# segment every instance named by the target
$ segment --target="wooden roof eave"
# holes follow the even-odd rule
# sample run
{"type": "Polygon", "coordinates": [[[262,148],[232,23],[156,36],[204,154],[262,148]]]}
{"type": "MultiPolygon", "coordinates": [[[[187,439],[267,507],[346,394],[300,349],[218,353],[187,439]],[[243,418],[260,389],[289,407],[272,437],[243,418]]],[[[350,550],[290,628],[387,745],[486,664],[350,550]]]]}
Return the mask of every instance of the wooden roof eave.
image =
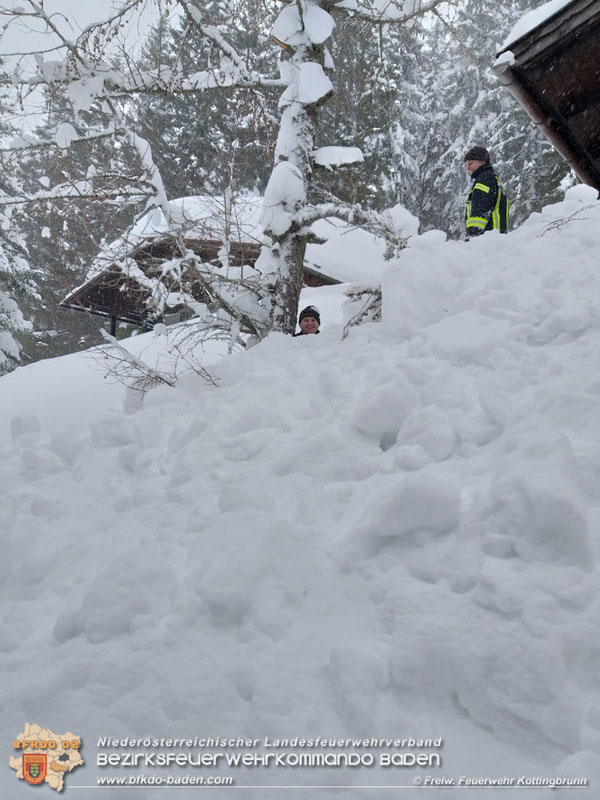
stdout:
{"type": "Polygon", "coordinates": [[[309,266],[305,263],[303,267],[303,271],[304,273],[315,277],[320,279],[327,285],[339,285],[344,282],[329,275],[316,266],[309,266]]]}
{"type": "Polygon", "coordinates": [[[144,323],[141,315],[133,314],[113,314],[109,311],[102,310],[97,307],[93,308],[79,304],[62,301],[60,307],[87,313],[94,316],[98,316],[109,320],[113,318],[117,321],[138,327],[142,327],[144,323]]]}
{"type": "MultiPolygon", "coordinates": [[[[88,281],[70,292],[59,304],[62,307],[129,324],[143,327],[145,322],[142,299],[149,293],[140,287],[140,298],[139,311],[129,303],[128,309],[110,299],[116,292],[117,296],[123,289],[124,281],[138,282],[121,269],[116,263],[112,263],[88,281]]],[[[172,243],[169,237],[161,237],[152,242],[145,242],[126,255],[133,259],[145,275],[153,257],[152,252],[153,247],[161,247],[172,243]]],[[[257,242],[235,242],[234,256],[245,256],[248,260],[243,262],[255,269],[253,261],[259,257],[261,244],[257,242]]],[[[304,263],[305,282],[309,276],[316,279],[320,282],[313,285],[333,285],[343,283],[324,272],[315,265],[311,267],[304,263]]],[[[224,244],[218,240],[187,239],[185,245],[196,252],[208,247],[214,257],[218,248],[224,244]]],[[[169,258],[167,253],[162,255],[162,259],[169,258]]]]}
{"type": "Polygon", "coordinates": [[[118,283],[113,283],[109,288],[114,291],[120,290],[122,280],[128,278],[119,269],[120,275],[115,272],[116,264],[112,265],[96,275],[92,279],[73,290],[59,303],[59,307],[66,308],[110,319],[114,318],[118,321],[137,326],[143,326],[143,315],[134,311],[113,310],[109,306],[91,302],[90,294],[97,288],[101,288],[104,281],[110,276],[112,282],[118,279],[118,283]]]}
{"type": "Polygon", "coordinates": [[[574,0],[557,10],[536,27],[523,33],[518,39],[507,41],[500,52],[511,51],[521,64],[523,60],[531,61],[555,48],[559,47],[566,38],[577,36],[578,31],[594,20],[598,14],[597,0],[574,0]]]}
{"type": "Polygon", "coordinates": [[[551,103],[549,103],[528,78],[524,70],[516,64],[505,62],[497,62],[493,68],[497,78],[527,112],[536,125],[582,181],[600,191],[600,172],[576,139],[567,124],[551,103]]]}

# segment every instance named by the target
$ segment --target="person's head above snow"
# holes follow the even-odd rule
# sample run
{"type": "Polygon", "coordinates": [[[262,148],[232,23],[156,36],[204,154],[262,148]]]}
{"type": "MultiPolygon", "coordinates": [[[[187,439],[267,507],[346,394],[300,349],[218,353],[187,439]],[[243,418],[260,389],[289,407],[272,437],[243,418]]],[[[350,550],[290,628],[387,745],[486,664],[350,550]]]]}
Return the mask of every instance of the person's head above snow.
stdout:
{"type": "Polygon", "coordinates": [[[489,164],[491,160],[489,152],[487,149],[481,146],[473,146],[464,154],[464,160],[467,171],[471,174],[477,169],[485,164],[489,164]]]}
{"type": "Polygon", "coordinates": [[[298,323],[302,334],[313,334],[318,333],[320,324],[320,313],[317,307],[310,305],[301,310],[299,316],[298,323]]]}

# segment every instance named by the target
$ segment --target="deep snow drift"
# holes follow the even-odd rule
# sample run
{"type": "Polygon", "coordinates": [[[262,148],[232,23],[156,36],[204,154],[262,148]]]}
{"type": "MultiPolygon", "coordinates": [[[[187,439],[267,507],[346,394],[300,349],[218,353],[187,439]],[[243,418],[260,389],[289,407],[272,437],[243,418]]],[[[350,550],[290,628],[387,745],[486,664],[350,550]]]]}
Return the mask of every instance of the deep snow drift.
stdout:
{"type": "MultiPolygon", "coordinates": [[[[33,790],[8,767],[12,741],[28,722],[82,736],[85,766],[66,776],[66,790],[76,796],[104,776],[232,775],[239,788],[195,789],[199,795],[303,798],[313,783],[319,796],[378,797],[394,793],[375,786],[413,786],[414,777],[584,777],[600,783],[600,585],[596,568],[600,514],[600,206],[592,189],[580,187],[506,237],[491,233],[469,243],[443,242],[438,232],[416,238],[383,277],[383,322],[357,328],[342,342],[340,322],[325,315],[322,335],[293,339],[279,335],[215,365],[217,389],[190,375],[174,389],[155,389],[133,414],[120,386],[97,392],[88,361],[77,355],[29,367],[1,379],[1,597],[2,731],[6,756],[0,780],[3,797],[30,797],[33,790]],[[158,768],[96,767],[97,752],[141,752],[145,748],[97,747],[99,737],[442,738],[441,767],[280,767],[158,768]]],[[[421,788],[425,797],[478,797],[480,788],[421,788]]],[[[137,787],[136,797],[182,797],[178,789],[137,787]]],[[[307,292],[307,303],[341,297],[337,289],[307,292]]],[[[532,789],[485,789],[493,796],[531,796],[532,789]]],[[[112,788],[111,797],[128,797],[128,788],[112,788]]],[[[555,793],[541,787],[534,796],[547,800],[555,793]]],[[[361,753],[405,752],[385,746],[361,753]]],[[[577,789],[563,789],[561,797],[579,796],[577,789]]]]}

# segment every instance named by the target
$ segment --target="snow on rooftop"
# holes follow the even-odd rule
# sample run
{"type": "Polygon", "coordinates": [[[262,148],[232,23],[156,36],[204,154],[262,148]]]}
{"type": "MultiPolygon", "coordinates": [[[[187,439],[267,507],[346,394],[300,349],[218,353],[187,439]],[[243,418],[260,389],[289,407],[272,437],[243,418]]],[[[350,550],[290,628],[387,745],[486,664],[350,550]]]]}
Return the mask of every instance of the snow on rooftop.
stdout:
{"type": "Polygon", "coordinates": [[[169,202],[169,220],[160,207],[155,207],[142,216],[125,234],[103,248],[94,261],[85,280],[90,280],[115,262],[131,254],[132,250],[153,240],[181,233],[187,238],[207,239],[221,241],[228,239],[247,243],[262,242],[264,233],[260,223],[262,208],[262,201],[261,197],[241,195],[233,198],[222,196],[190,196],[174,199],[169,202]]]}
{"type": "Polygon", "coordinates": [[[501,46],[501,50],[503,50],[522,37],[540,25],[563,8],[573,2],[573,0],[550,0],[538,8],[526,13],[515,25],[501,46]]]}
{"type": "MultiPolygon", "coordinates": [[[[323,245],[307,244],[305,260],[307,265],[319,269],[326,274],[344,282],[357,282],[376,285],[380,283],[384,272],[390,266],[386,256],[386,243],[383,237],[378,237],[360,227],[353,226],[334,218],[330,218],[313,223],[312,229],[316,235],[327,240],[323,245]]],[[[399,238],[411,237],[410,241],[414,241],[418,232],[419,220],[399,204],[386,212],[383,216],[389,226],[399,238]]]]}
{"type": "MultiPolygon", "coordinates": [[[[127,233],[103,248],[95,259],[86,277],[86,282],[92,279],[116,262],[131,256],[133,250],[151,241],[179,233],[190,239],[201,238],[223,241],[227,233],[231,240],[249,243],[260,243],[264,241],[263,226],[274,208],[280,214],[279,207],[273,199],[266,212],[263,206],[263,198],[256,196],[239,196],[229,203],[223,197],[191,196],[173,200],[169,203],[170,219],[166,220],[161,208],[151,209],[127,233]]],[[[339,281],[379,281],[386,265],[384,240],[359,227],[332,218],[314,223],[313,230],[328,242],[322,245],[308,244],[306,254],[306,264],[339,281]]],[[[400,205],[383,213],[384,219],[400,238],[417,236],[419,221],[400,205]]],[[[360,151],[355,148],[322,148],[332,159],[351,158],[359,161],[360,151]]],[[[290,192],[290,182],[287,174],[282,184],[285,191],[290,192]]]]}

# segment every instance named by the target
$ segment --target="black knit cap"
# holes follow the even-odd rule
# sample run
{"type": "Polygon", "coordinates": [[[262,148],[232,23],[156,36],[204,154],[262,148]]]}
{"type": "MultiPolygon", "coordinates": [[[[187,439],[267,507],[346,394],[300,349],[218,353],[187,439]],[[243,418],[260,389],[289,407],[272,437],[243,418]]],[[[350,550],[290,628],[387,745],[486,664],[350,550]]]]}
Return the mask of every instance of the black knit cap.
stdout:
{"type": "Polygon", "coordinates": [[[469,160],[482,161],[488,163],[490,162],[490,155],[487,149],[483,147],[479,146],[474,146],[468,150],[465,154],[464,159],[465,162],[469,160]]]}
{"type": "Polygon", "coordinates": [[[320,314],[319,309],[312,305],[309,305],[300,311],[298,322],[301,322],[304,318],[309,317],[313,317],[320,325],[320,314]]]}

